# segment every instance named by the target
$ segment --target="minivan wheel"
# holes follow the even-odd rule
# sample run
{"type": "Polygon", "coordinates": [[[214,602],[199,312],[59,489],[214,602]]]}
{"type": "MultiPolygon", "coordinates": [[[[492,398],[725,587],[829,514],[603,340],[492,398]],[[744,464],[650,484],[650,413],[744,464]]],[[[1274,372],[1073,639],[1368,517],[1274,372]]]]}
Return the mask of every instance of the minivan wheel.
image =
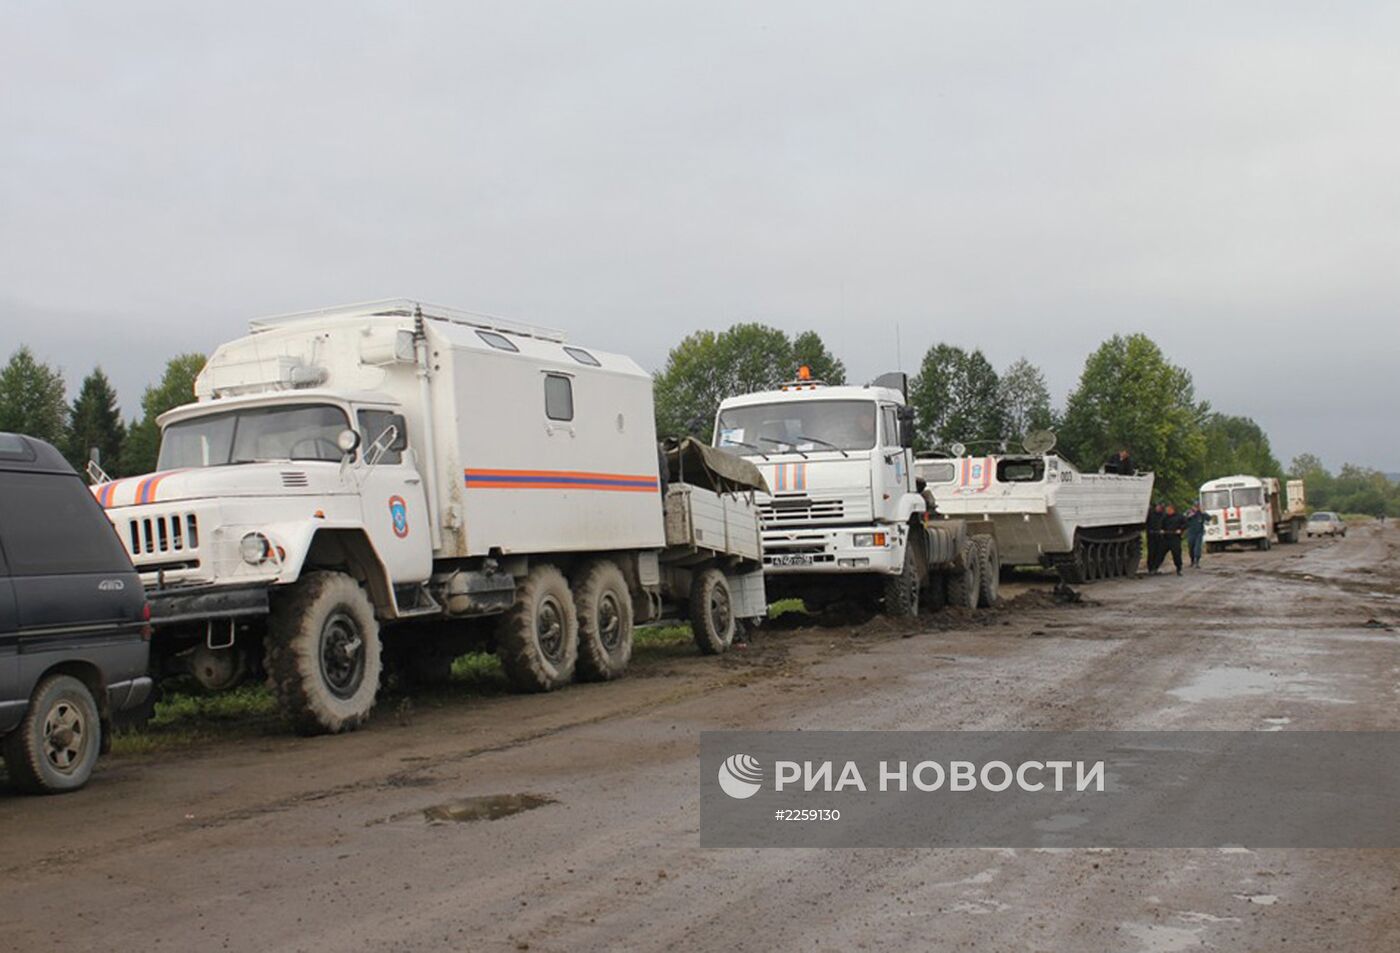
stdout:
{"type": "Polygon", "coordinates": [[[266,667],[282,712],[301,734],[336,733],[355,729],[366,720],[376,701],[382,665],[379,627],[369,597],[352,577],[336,572],[310,572],[273,606],[266,643],[266,667]]]}
{"type": "Polygon", "coordinates": [[[29,708],[22,722],[4,741],[4,755],[9,774],[16,787],[34,794],[54,794],[77,790],[87,783],[99,754],[102,729],[97,705],[86,685],[72,676],[56,674],[42,680],[34,691],[29,708]]]}

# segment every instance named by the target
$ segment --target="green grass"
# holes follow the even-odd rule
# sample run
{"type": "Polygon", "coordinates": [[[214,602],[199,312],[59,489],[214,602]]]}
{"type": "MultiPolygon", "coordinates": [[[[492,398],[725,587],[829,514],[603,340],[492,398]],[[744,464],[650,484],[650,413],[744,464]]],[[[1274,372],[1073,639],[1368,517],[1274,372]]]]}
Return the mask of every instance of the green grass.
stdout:
{"type": "Polygon", "coordinates": [[[280,720],[274,696],[262,683],[244,685],[226,692],[216,693],[169,691],[156,704],[153,718],[144,727],[119,729],[113,739],[113,753],[126,755],[139,754],[187,746],[209,740],[274,733],[280,730],[280,720]]]}

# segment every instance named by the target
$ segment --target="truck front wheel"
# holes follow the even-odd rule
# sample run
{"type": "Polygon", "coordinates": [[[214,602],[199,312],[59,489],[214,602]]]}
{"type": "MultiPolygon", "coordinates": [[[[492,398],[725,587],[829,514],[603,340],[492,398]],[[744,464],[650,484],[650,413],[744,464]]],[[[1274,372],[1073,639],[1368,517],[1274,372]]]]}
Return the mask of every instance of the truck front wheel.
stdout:
{"type": "Polygon", "coordinates": [[[634,615],[630,592],[621,570],[611,560],[600,560],[587,565],[573,587],[578,617],[578,674],[582,680],[601,681],[620,677],[627,668],[633,648],[634,615]]]}
{"type": "Polygon", "coordinates": [[[912,618],[918,616],[922,592],[922,581],[920,569],[915,550],[915,538],[911,538],[905,549],[905,557],[902,572],[897,576],[886,576],[883,585],[883,611],[888,616],[899,618],[912,618]]]}
{"type": "Polygon", "coordinates": [[[697,574],[692,584],[690,598],[690,620],[696,645],[701,652],[708,655],[723,654],[732,644],[736,635],[737,625],[728,581],[720,569],[708,568],[697,574]]]}
{"type": "Polygon", "coordinates": [[[355,729],[366,720],[375,703],[381,675],[381,646],[379,628],[370,599],[358,583],[347,574],[321,571],[309,573],[273,606],[266,643],[265,665],[282,712],[299,732],[306,734],[337,733],[355,729]]]}
{"type": "Polygon", "coordinates": [[[517,591],[515,604],[501,619],[497,636],[498,656],[508,677],[516,689],[523,692],[541,692],[554,690],[568,684],[573,678],[578,659],[579,621],[572,593],[565,578],[558,568],[545,564],[533,568],[517,591]]]}

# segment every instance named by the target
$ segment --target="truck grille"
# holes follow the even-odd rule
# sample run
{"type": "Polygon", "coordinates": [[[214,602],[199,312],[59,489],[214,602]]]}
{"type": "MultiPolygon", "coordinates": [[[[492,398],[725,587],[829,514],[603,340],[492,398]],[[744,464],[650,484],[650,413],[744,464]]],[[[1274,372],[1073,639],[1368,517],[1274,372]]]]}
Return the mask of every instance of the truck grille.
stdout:
{"type": "Polygon", "coordinates": [[[281,471],[281,482],[285,488],[303,488],[308,486],[309,480],[308,476],[305,472],[297,471],[281,471]]]}
{"type": "Polygon", "coordinates": [[[818,523],[839,521],[845,518],[845,506],[841,499],[814,500],[806,496],[790,496],[788,497],[775,497],[771,501],[758,505],[760,516],[765,526],[779,526],[791,524],[818,523]]]}
{"type": "Polygon", "coordinates": [[[194,513],[186,514],[167,514],[129,519],[127,541],[133,559],[153,555],[173,553],[190,553],[198,549],[199,543],[198,521],[194,513]]]}

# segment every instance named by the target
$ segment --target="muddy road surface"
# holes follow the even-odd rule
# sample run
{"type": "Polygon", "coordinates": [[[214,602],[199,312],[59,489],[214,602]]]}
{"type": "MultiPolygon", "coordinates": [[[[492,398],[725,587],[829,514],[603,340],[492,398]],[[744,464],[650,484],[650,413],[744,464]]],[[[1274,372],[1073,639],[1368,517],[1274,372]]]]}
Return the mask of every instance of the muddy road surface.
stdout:
{"type": "Polygon", "coordinates": [[[1013,586],[1002,609],[980,616],[932,615],[907,632],[873,619],[833,627],[764,631],[750,649],[718,660],[676,655],[613,684],[384,712],[365,731],[339,738],[260,737],[103,761],[87,791],[41,800],[0,792],[0,950],[754,950],[801,949],[1394,951],[1400,948],[1400,850],[705,850],[698,847],[697,734],[706,729],[1400,729],[1400,530],[1359,527],[1346,539],[1211,556],[1200,572],[1093,584],[1082,591],[1094,604],[1056,605],[1043,584],[1013,586]]]}

